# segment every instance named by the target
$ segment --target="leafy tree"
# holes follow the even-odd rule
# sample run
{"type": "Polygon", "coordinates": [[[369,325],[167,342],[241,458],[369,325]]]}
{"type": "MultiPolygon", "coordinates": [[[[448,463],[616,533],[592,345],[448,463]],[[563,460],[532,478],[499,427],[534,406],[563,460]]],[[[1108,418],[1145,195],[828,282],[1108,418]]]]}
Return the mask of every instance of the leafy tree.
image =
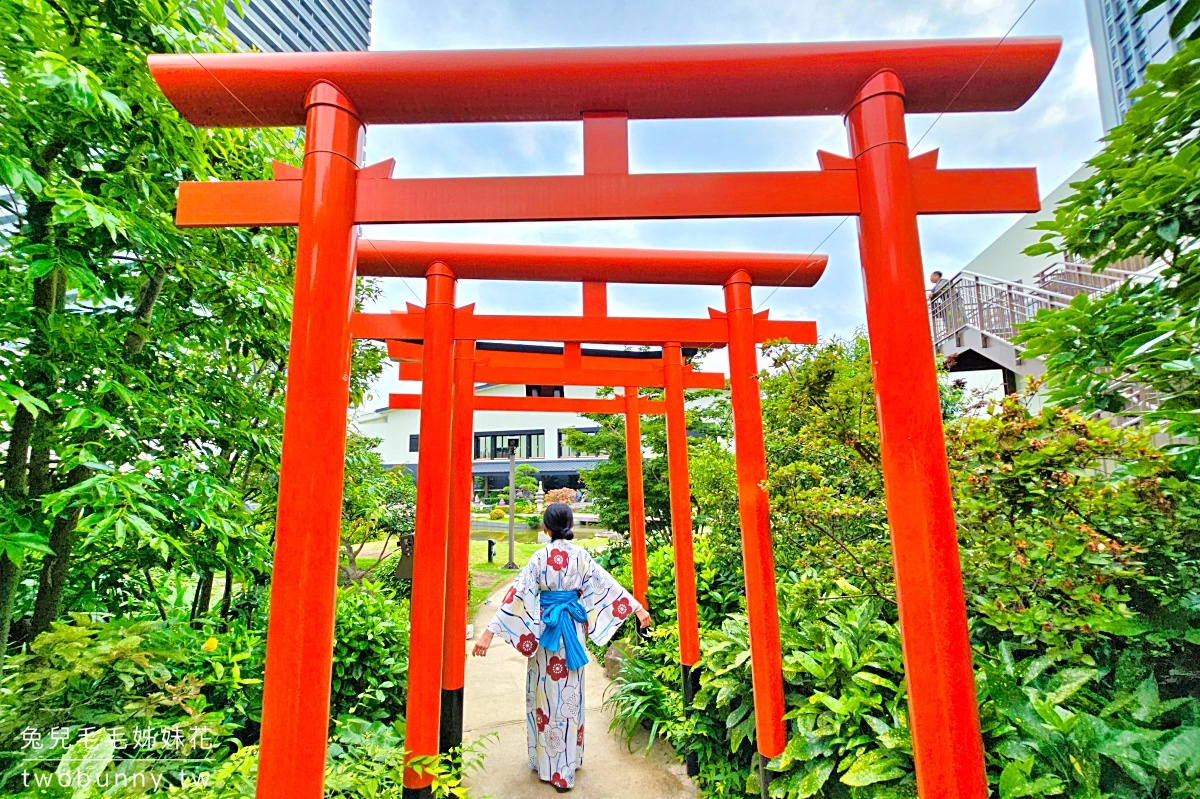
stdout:
{"type": "MultiPolygon", "coordinates": [[[[762,378],[764,426],[767,431],[768,481],[777,564],[781,567],[836,569],[844,578],[873,586],[877,595],[889,602],[894,601],[890,583],[890,542],[887,533],[878,427],[868,339],[861,333],[849,340],[831,339],[810,347],[779,346],[766,349],[773,365],[762,378]]],[[[939,384],[944,419],[949,419],[962,412],[963,387],[943,377],[939,384]]]]}
{"type": "MultiPolygon", "coordinates": [[[[1200,41],[1189,42],[1166,64],[1148,66],[1145,85],[1132,94],[1137,99],[1122,124],[1108,134],[1106,148],[1089,162],[1096,172],[1073,186],[1076,192],[1059,204],[1054,219],[1036,225],[1047,232],[1027,253],[1069,252],[1090,259],[1098,269],[1132,258],[1160,260],[1166,265],[1158,279],[1128,283],[1115,291],[1091,299],[1081,294],[1064,310],[1041,313],[1023,327],[1018,338],[1032,356],[1044,358],[1048,368],[1045,382],[1052,402],[1089,411],[1121,412],[1138,385],[1155,391],[1157,406],[1144,417],[1181,441],[1170,450],[1188,473],[1200,475],[1200,368],[1200,247],[1200,142],[1195,134],[1200,122],[1200,41]]],[[[1192,2],[1181,9],[1195,14],[1200,4],[1192,2]]]]}
{"type": "Polygon", "coordinates": [[[348,437],[343,492],[342,531],[342,560],[340,567],[343,580],[361,584],[363,579],[386,567],[389,556],[398,553],[396,536],[413,533],[415,525],[416,490],[412,475],[400,468],[385,469],[377,449],[382,440],[352,433],[348,437]],[[357,563],[367,544],[381,539],[382,543],[377,560],[364,568],[357,563]]]}
{"type": "MultiPolygon", "coordinates": [[[[116,2],[0,0],[0,25],[7,34],[0,56],[0,183],[11,192],[19,229],[0,243],[0,341],[0,430],[6,445],[0,508],[0,642],[5,641],[14,609],[21,618],[15,632],[24,641],[47,629],[64,607],[137,613],[140,600],[162,609],[163,578],[194,578],[193,615],[208,611],[216,574],[225,572],[222,611],[228,613],[236,581],[263,582],[271,540],[290,310],[292,230],[183,231],[172,224],[177,182],[190,179],[266,178],[271,158],[297,159],[298,138],[290,131],[197,130],[178,116],[158,91],[145,65],[148,53],[226,49],[223,0],[127,0],[116,2]],[[31,554],[41,560],[34,589],[22,590],[21,567],[31,554]]],[[[379,364],[379,353],[359,349],[356,390],[379,364]]]]}
{"type": "Polygon", "coordinates": [[[514,486],[519,496],[528,498],[532,498],[537,492],[539,485],[537,478],[538,472],[537,468],[529,464],[521,464],[516,467],[514,486]]]}
{"type": "MultiPolygon", "coordinates": [[[[615,531],[629,532],[628,478],[626,464],[626,439],[624,415],[584,415],[598,424],[597,432],[564,431],[566,440],[577,452],[607,456],[584,475],[590,504],[596,510],[601,525],[615,531]]],[[[669,482],[666,447],[666,423],[663,415],[641,417],[643,489],[647,536],[651,544],[657,545],[669,542],[671,524],[669,482]]],[[[685,392],[687,426],[689,431],[689,453],[694,452],[702,440],[725,433],[728,427],[727,402],[723,402],[720,391],[696,390],[685,392]]],[[[643,389],[640,395],[653,399],[662,397],[662,389],[643,389]]],[[[601,394],[612,395],[612,389],[604,389],[601,394]]]]}

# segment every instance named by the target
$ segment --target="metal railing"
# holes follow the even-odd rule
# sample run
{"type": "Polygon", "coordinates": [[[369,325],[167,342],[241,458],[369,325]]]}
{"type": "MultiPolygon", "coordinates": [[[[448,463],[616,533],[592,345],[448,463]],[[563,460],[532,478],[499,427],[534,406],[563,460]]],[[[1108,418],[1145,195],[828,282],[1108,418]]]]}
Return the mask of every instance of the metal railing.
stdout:
{"type": "Polygon", "coordinates": [[[930,312],[935,344],[940,345],[967,327],[973,327],[988,335],[1011,342],[1019,325],[1032,319],[1039,310],[1063,308],[1076,296],[1083,293],[1094,296],[1113,290],[1128,281],[1154,279],[1162,264],[1148,264],[1145,259],[1129,259],[1094,273],[1090,264],[1071,261],[1056,262],[1035,274],[1031,284],[963,271],[930,297],[930,312]]]}
{"type": "Polygon", "coordinates": [[[1052,291],[1073,296],[1083,293],[1094,295],[1110,291],[1130,280],[1144,279],[1156,276],[1158,271],[1144,256],[1122,260],[1106,267],[1097,273],[1089,263],[1073,261],[1056,262],[1035,274],[1033,278],[1034,285],[1052,291]]]}
{"type": "Polygon", "coordinates": [[[935,344],[939,345],[955,336],[966,327],[973,327],[987,334],[1009,341],[1015,336],[1018,325],[1031,319],[1039,310],[1065,307],[1072,300],[1072,295],[993,277],[964,271],[955,276],[948,284],[930,297],[930,310],[935,344]]]}
{"type": "MultiPolygon", "coordinates": [[[[1031,284],[963,271],[930,297],[929,306],[935,346],[939,347],[954,338],[954,346],[961,346],[960,335],[965,328],[974,328],[985,334],[1005,341],[1019,350],[1019,346],[1012,343],[1018,325],[1031,320],[1040,310],[1065,308],[1079,293],[1096,296],[1113,290],[1129,281],[1142,281],[1156,279],[1164,266],[1161,262],[1150,263],[1145,258],[1131,258],[1094,273],[1090,264],[1072,261],[1056,262],[1035,274],[1031,284]]],[[[1114,425],[1121,427],[1138,424],[1141,414],[1158,406],[1159,393],[1141,385],[1123,379],[1117,389],[1127,403],[1115,416],[1114,425]]]]}

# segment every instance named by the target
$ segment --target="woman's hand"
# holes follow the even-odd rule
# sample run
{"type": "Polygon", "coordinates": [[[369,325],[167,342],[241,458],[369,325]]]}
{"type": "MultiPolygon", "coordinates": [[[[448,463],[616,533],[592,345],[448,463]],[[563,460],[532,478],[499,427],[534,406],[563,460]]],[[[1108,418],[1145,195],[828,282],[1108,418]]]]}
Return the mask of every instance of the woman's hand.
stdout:
{"type": "Polygon", "coordinates": [[[641,628],[648,628],[652,625],[653,621],[649,613],[644,608],[640,608],[636,613],[636,617],[641,628]]]}
{"type": "Polygon", "coordinates": [[[483,634],[478,639],[473,649],[473,655],[477,657],[482,657],[486,656],[488,649],[493,638],[493,632],[490,630],[485,630],[483,634]]]}

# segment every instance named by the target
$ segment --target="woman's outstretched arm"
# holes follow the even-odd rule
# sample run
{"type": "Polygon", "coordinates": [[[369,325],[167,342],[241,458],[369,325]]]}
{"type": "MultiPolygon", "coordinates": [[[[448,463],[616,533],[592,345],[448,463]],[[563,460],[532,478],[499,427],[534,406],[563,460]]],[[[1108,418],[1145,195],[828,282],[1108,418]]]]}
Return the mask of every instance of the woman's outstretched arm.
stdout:
{"type": "Polygon", "coordinates": [[[581,600],[587,610],[589,619],[588,633],[594,643],[602,646],[608,642],[629,615],[635,615],[641,627],[648,627],[652,622],[650,615],[642,605],[601,566],[588,554],[581,600]]]}
{"type": "Polygon", "coordinates": [[[485,656],[494,636],[498,635],[511,644],[528,658],[535,652],[541,631],[539,595],[540,591],[538,578],[541,565],[539,557],[536,553],[518,575],[514,584],[505,594],[499,607],[472,650],[475,656],[485,656]]]}

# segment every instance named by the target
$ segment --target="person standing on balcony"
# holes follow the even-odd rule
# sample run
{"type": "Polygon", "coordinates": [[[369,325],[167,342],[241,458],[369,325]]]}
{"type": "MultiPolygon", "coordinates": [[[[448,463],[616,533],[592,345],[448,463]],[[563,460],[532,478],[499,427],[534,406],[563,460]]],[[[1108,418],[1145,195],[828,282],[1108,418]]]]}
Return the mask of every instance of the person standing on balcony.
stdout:
{"type": "Polygon", "coordinates": [[[944,278],[941,271],[933,271],[929,277],[931,288],[928,294],[930,301],[936,296],[949,287],[950,281],[944,278]]]}

